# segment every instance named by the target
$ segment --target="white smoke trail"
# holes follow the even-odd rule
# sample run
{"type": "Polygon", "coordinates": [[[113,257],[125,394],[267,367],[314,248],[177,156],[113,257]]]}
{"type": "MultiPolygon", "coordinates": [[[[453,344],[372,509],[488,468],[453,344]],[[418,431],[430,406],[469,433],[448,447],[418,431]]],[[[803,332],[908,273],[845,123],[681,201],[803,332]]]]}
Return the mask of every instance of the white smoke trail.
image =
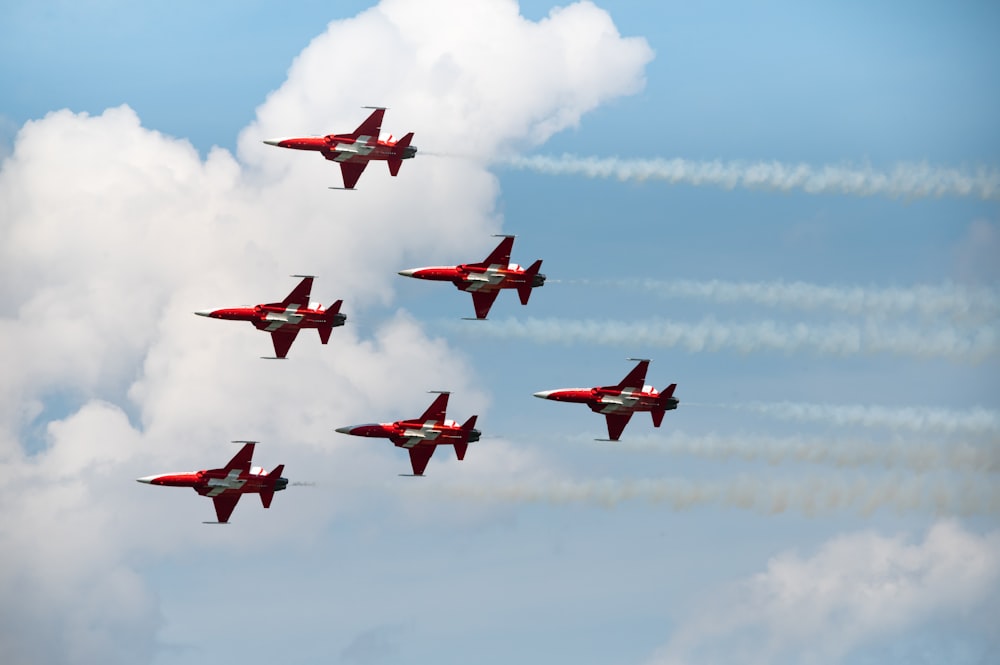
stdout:
{"type": "Polygon", "coordinates": [[[881,508],[889,508],[901,513],[925,513],[955,515],[997,515],[1000,511],[1000,484],[982,482],[937,480],[921,477],[871,480],[862,477],[852,480],[821,478],[786,481],[742,477],[730,481],[710,482],[670,479],[555,481],[551,482],[434,486],[412,491],[441,494],[453,498],[494,502],[569,504],[596,504],[611,508],[628,501],[642,500],[679,511],[699,506],[714,505],[755,511],[766,514],[777,514],[792,510],[811,515],[841,510],[853,510],[866,516],[881,508]]]}
{"type": "Polygon", "coordinates": [[[775,465],[789,461],[848,468],[879,466],[889,469],[906,468],[923,472],[945,470],[992,473],[1000,471],[1000,441],[993,441],[985,445],[972,445],[968,443],[937,444],[904,442],[878,443],[867,441],[832,441],[800,437],[782,437],[751,435],[714,435],[691,436],[675,431],[664,437],[631,437],[614,445],[616,449],[650,451],[698,456],[712,459],[758,461],[775,465]]]}
{"type": "Polygon", "coordinates": [[[982,199],[1000,199],[1000,171],[983,167],[972,171],[932,166],[926,163],[899,163],[888,171],[877,170],[869,165],[827,165],[816,167],[805,164],[784,164],[779,162],[697,161],[682,159],[631,159],[587,157],[565,154],[559,157],[547,156],[517,156],[504,160],[505,164],[514,168],[552,175],[581,175],[591,178],[616,178],[623,181],[661,180],[672,184],[711,185],[728,189],[741,188],[785,191],[798,190],[813,194],[845,194],[859,196],[883,195],[892,197],[913,198],[951,196],[977,196],[982,199]]]}
{"type": "Polygon", "coordinates": [[[564,280],[571,283],[604,284],[626,288],[631,290],[642,289],[664,297],[704,299],[724,304],[742,303],[811,311],[835,311],[853,315],[896,316],[914,314],[930,319],[948,317],[955,321],[994,321],[1000,314],[1000,293],[993,289],[964,287],[952,284],[915,286],[906,288],[886,288],[853,286],[837,287],[798,282],[748,282],[638,279],[621,280],[564,280]]]}
{"type": "Polygon", "coordinates": [[[764,351],[796,352],[813,351],[822,354],[844,356],[879,353],[887,353],[925,358],[938,357],[974,363],[996,355],[998,350],[997,328],[986,325],[964,330],[948,327],[926,329],[868,321],[863,324],[839,323],[815,324],[762,321],[754,323],[721,323],[710,319],[692,323],[657,320],[630,323],[611,321],[528,318],[524,320],[508,319],[470,327],[447,322],[456,331],[474,333],[479,337],[524,339],[544,343],[581,343],[635,346],[682,347],[691,352],[734,350],[745,353],[764,351]]]}
{"type": "Polygon", "coordinates": [[[988,434],[1000,432],[1000,412],[979,407],[962,410],[956,410],[922,406],[892,407],[869,405],[798,403],[788,401],[773,403],[754,402],[746,404],[722,405],[731,408],[745,410],[788,421],[829,423],[839,426],[879,427],[894,430],[927,431],[951,434],[961,432],[976,434],[988,434]]]}

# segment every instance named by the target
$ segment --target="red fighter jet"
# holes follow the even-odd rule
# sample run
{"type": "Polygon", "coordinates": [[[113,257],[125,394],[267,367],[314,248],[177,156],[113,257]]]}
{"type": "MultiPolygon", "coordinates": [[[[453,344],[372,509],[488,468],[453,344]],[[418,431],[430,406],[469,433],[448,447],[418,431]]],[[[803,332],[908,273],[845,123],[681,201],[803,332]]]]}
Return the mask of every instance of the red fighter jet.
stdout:
{"type": "Polygon", "coordinates": [[[341,166],[344,188],[331,187],[331,189],[353,189],[370,160],[383,160],[387,161],[391,176],[396,176],[404,159],[413,158],[417,151],[417,147],[409,145],[413,135],[412,131],[393,143],[391,135],[384,141],[379,138],[385,107],[363,107],[374,109],[370,116],[353,132],[346,134],[332,134],[322,137],[291,138],[264,140],[265,144],[292,149],[318,151],[328,160],[338,162],[341,166]]]}
{"type": "Polygon", "coordinates": [[[213,497],[218,523],[227,523],[241,496],[246,493],[259,493],[264,509],[270,507],[274,492],[284,490],[288,484],[288,479],[280,477],[285,465],[279,465],[268,474],[262,467],[252,467],[251,464],[255,443],[251,441],[236,441],[232,443],[245,443],[243,447],[224,468],[192,472],[171,473],[137,478],[138,482],[156,485],[194,488],[199,495],[213,497]]]}
{"type": "Polygon", "coordinates": [[[647,411],[651,413],[654,427],[660,427],[665,412],[677,408],[679,400],[672,396],[677,384],[672,384],[659,394],[652,386],[644,385],[649,360],[631,358],[628,360],[638,360],[638,364],[618,385],[589,388],[579,388],[551,390],[534,393],[536,397],[558,401],[585,403],[595,412],[605,414],[607,421],[608,432],[610,441],[617,441],[634,412],[647,411]]]}
{"type": "Polygon", "coordinates": [[[339,312],[343,300],[338,300],[325,310],[316,302],[310,302],[310,296],[313,276],[292,275],[303,279],[283,301],[276,303],[261,304],[250,307],[195,311],[197,315],[220,319],[250,321],[258,330],[270,331],[276,359],[284,359],[299,331],[304,328],[316,328],[322,344],[327,344],[333,328],[344,325],[347,317],[339,312]]]}
{"type": "Polygon", "coordinates": [[[447,420],[445,415],[450,392],[443,391],[432,391],[440,394],[419,419],[397,421],[392,423],[378,423],[336,428],[337,432],[359,436],[388,438],[398,447],[406,448],[409,452],[413,476],[422,476],[428,462],[438,445],[453,445],[458,459],[463,460],[469,443],[480,440],[481,432],[474,427],[477,419],[476,415],[471,416],[462,426],[452,420],[447,420]]]}
{"type": "Polygon", "coordinates": [[[482,320],[486,318],[500,290],[506,288],[517,289],[522,305],[527,305],[533,288],[543,286],[547,276],[539,272],[542,262],[541,258],[526,269],[509,262],[515,235],[503,235],[503,239],[493,252],[481,263],[463,264],[456,266],[424,267],[399,271],[400,275],[414,278],[441,281],[451,281],[459,290],[471,292],[477,320],[482,320]]]}

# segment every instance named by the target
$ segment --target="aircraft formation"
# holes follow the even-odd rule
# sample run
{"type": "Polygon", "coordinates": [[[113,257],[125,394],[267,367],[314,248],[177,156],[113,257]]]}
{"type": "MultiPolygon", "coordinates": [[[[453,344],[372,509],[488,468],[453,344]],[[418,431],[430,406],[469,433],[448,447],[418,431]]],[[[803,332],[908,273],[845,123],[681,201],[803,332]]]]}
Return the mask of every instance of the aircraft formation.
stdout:
{"type": "MultiPolygon", "coordinates": [[[[322,344],[327,345],[334,328],[345,325],[347,317],[340,310],[344,302],[338,299],[326,308],[310,299],[314,275],[292,275],[302,280],[282,301],[243,307],[195,311],[198,316],[227,320],[248,321],[259,330],[270,332],[274,355],[261,358],[285,359],[300,330],[316,328],[322,344]]],[[[452,266],[433,266],[401,270],[398,275],[433,281],[448,281],[472,296],[476,320],[484,320],[502,289],[516,290],[522,305],[527,305],[533,289],[543,286],[547,277],[540,272],[541,258],[525,268],[510,262],[515,236],[502,234],[500,243],[483,261],[452,266]]],[[[430,391],[439,394],[420,417],[392,422],[342,426],[334,431],[345,434],[388,439],[396,446],[408,450],[412,473],[399,475],[422,476],[437,446],[452,445],[458,460],[463,460],[469,444],[480,440],[482,433],[475,427],[478,415],[471,415],[462,425],[446,418],[449,391],[430,391]]],[[[233,441],[245,445],[223,468],[154,475],[136,479],[145,484],[193,488],[199,495],[212,497],[219,525],[227,523],[242,494],[259,493],[263,507],[269,508],[275,492],[286,489],[289,481],[281,475],[285,467],[282,463],[269,472],[251,465],[256,441],[233,441]]],[[[616,385],[548,390],[533,393],[535,397],[556,401],[582,403],[606,418],[608,440],[617,442],[635,412],[650,412],[654,427],[659,428],[666,411],[677,409],[676,384],[671,384],[661,392],[644,383],[650,359],[629,358],[638,364],[616,385]]],[[[343,186],[330,189],[353,189],[370,160],[386,160],[391,176],[397,176],[403,160],[416,156],[412,131],[397,141],[379,139],[385,107],[364,107],[374,109],[367,119],[351,133],[312,137],[265,140],[268,145],[292,149],[317,151],[341,166],[343,186]]]]}

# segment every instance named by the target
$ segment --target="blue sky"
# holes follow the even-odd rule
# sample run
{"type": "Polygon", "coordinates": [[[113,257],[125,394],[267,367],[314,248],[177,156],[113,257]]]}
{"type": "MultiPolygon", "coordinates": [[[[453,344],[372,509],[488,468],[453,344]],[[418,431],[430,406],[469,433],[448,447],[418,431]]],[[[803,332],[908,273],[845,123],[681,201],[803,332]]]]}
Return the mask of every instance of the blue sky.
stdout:
{"type": "Polygon", "coordinates": [[[0,494],[0,624],[14,662],[188,662],[193,659],[343,663],[564,661],[625,664],[756,662],[983,662],[1000,646],[995,627],[1000,560],[996,475],[1000,462],[998,359],[1000,164],[997,9],[992,3],[599,3],[549,15],[553,4],[496,2],[442,3],[417,8],[405,2],[367,3],[5,3],[0,11],[0,204],[3,242],[0,333],[12,355],[2,388],[0,465],[10,480],[0,494]],[[421,153],[394,178],[374,164],[353,193],[328,191],[341,175],[317,156],[277,151],[259,139],[353,129],[369,104],[387,104],[384,133],[413,132],[421,153]],[[284,363],[264,363],[270,342],[248,326],[198,319],[192,310],[275,301],[294,286],[291,273],[315,273],[314,299],[344,299],[348,322],[325,347],[303,334],[284,363]],[[424,479],[400,478],[406,455],[383,441],[355,440],[332,432],[344,424],[417,416],[434,388],[454,390],[449,418],[479,414],[484,437],[460,463],[438,450],[424,479]],[[205,527],[212,505],[191,492],[137,485],[139,475],[222,465],[242,438],[261,439],[254,461],[297,481],[264,512],[255,498],[243,500],[227,529],[205,527]],[[471,299],[448,285],[397,278],[399,268],[482,260],[500,232],[518,234],[512,259],[524,266],[541,257],[549,280],[525,308],[504,292],[485,323],[469,322],[471,299]],[[618,446],[592,440],[605,435],[603,420],[583,407],[533,399],[535,390],[615,383],[631,369],[627,357],[652,357],[647,381],[660,388],[676,381],[681,405],[658,430],[638,414],[618,446]],[[818,194],[800,186],[697,184],[692,173],[709,168],[743,176],[775,164],[841,178],[818,194]],[[587,177],[587,159],[678,160],[679,182],[587,177]],[[897,189],[856,194],[848,180],[897,173],[897,189]],[[570,173],[516,167],[512,157],[551,157],[570,173]],[[921,189],[953,176],[973,189],[928,195],[921,189]]]}

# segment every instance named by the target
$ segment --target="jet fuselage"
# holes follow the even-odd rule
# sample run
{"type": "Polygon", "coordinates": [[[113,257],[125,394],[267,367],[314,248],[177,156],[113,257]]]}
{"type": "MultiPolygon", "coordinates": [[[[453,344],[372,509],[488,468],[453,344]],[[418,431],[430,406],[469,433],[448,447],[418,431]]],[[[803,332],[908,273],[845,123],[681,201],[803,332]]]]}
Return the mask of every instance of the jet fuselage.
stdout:
{"type": "Polygon", "coordinates": [[[542,286],[547,278],[542,273],[526,274],[526,270],[516,264],[510,264],[507,268],[502,267],[461,264],[457,266],[433,266],[399,271],[399,275],[434,281],[450,281],[459,289],[465,291],[485,291],[528,286],[534,288],[542,286]]]}
{"type": "Polygon", "coordinates": [[[409,447],[422,444],[429,445],[451,444],[456,441],[473,442],[479,441],[482,433],[477,429],[463,430],[460,424],[452,420],[446,420],[442,422],[427,422],[416,420],[408,420],[389,423],[375,423],[337,428],[337,432],[351,435],[390,439],[398,446],[409,447]]]}
{"type": "Polygon", "coordinates": [[[663,400],[659,392],[650,386],[645,386],[642,390],[594,387],[596,388],[574,388],[550,390],[537,392],[534,396],[548,400],[587,404],[594,411],[600,413],[645,412],[657,410],[672,410],[677,408],[679,401],[673,397],[663,400]]]}
{"type": "Polygon", "coordinates": [[[257,328],[263,330],[273,330],[283,326],[291,326],[301,328],[339,327],[346,323],[346,315],[338,312],[331,321],[326,311],[320,308],[319,303],[313,303],[310,308],[285,307],[280,304],[264,304],[251,307],[225,308],[214,310],[203,310],[194,312],[201,316],[226,320],[249,321],[257,328]]]}
{"type": "Polygon", "coordinates": [[[326,159],[339,162],[402,159],[414,158],[418,150],[415,146],[407,145],[400,151],[395,142],[379,140],[363,136],[357,139],[342,135],[330,135],[322,137],[308,137],[265,140],[265,144],[291,149],[321,152],[326,159]]]}
{"type": "Polygon", "coordinates": [[[241,473],[237,470],[227,472],[224,468],[189,472],[168,473],[138,478],[138,482],[155,485],[179,487],[191,487],[200,495],[233,490],[243,493],[259,493],[263,491],[280,491],[285,489],[289,482],[287,478],[279,477],[271,488],[266,472],[260,467],[253,467],[248,473],[241,473]]]}

